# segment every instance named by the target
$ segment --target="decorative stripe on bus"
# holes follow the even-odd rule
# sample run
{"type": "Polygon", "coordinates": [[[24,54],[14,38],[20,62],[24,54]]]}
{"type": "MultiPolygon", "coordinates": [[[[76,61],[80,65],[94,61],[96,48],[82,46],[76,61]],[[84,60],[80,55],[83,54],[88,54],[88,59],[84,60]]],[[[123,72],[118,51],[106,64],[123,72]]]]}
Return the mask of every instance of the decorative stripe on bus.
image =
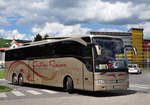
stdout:
{"type": "MultiPolygon", "coordinates": [[[[53,75],[50,78],[42,75],[41,75],[35,71],[34,69],[31,68],[29,65],[22,61],[15,61],[11,63],[8,70],[8,74],[7,75],[9,74],[11,67],[15,64],[19,63],[19,64],[22,64],[25,65],[26,67],[29,68],[30,71],[31,71],[39,77],[45,79],[45,80],[53,80],[55,77],[57,73],[56,71],[55,72],[53,72],[53,75]]],[[[29,75],[27,76],[29,80],[29,77],[30,77],[29,75]],[[29,76],[29,77],[28,76],[29,76]]],[[[16,68],[18,65],[15,67],[16,68]]],[[[31,81],[30,79],[29,81],[31,81]]]]}
{"type": "Polygon", "coordinates": [[[125,74],[109,74],[106,76],[110,76],[116,78],[116,77],[125,76],[125,74]]]}

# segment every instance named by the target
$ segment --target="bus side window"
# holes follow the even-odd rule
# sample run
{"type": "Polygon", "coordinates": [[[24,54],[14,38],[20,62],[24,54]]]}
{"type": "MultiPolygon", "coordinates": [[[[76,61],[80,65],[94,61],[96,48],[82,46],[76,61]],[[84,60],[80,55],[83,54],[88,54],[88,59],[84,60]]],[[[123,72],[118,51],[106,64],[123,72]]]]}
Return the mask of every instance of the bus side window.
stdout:
{"type": "Polygon", "coordinates": [[[85,57],[92,57],[92,49],[90,45],[86,45],[88,46],[84,46],[82,49],[82,56],[85,57]]]}
{"type": "Polygon", "coordinates": [[[46,44],[42,46],[41,51],[41,56],[45,58],[52,57],[53,57],[55,53],[54,44],[46,44]]]}
{"type": "Polygon", "coordinates": [[[18,49],[11,51],[8,53],[7,54],[9,60],[19,60],[24,59],[24,56],[22,51],[24,51],[22,49],[18,50],[18,49]]]}
{"type": "Polygon", "coordinates": [[[5,54],[5,59],[6,61],[10,61],[12,58],[10,51],[6,51],[5,54]]]}
{"type": "Polygon", "coordinates": [[[39,50],[37,46],[31,46],[33,47],[28,47],[26,50],[26,52],[28,56],[27,60],[28,59],[34,59],[39,57],[40,49],[39,50]]]}
{"type": "Polygon", "coordinates": [[[46,53],[48,57],[53,57],[55,54],[55,44],[47,44],[46,47],[47,45],[46,49],[46,53]]]}

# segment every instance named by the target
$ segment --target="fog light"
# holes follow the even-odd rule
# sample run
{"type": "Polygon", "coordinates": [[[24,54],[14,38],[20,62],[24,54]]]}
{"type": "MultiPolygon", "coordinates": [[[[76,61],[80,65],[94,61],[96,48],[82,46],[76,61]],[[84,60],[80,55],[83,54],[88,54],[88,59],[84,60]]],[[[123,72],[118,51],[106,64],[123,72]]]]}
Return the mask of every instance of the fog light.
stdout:
{"type": "Polygon", "coordinates": [[[99,85],[100,84],[104,84],[105,83],[104,80],[98,80],[99,85]]]}

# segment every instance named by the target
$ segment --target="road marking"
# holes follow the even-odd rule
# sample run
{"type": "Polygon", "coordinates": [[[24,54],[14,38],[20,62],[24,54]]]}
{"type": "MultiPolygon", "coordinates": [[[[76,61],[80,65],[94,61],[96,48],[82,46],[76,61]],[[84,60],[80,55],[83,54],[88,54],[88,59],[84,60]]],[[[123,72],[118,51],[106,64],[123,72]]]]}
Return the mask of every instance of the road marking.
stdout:
{"type": "Polygon", "coordinates": [[[19,91],[12,91],[13,94],[17,96],[26,96],[24,94],[19,91]]]}
{"type": "Polygon", "coordinates": [[[43,89],[40,91],[46,92],[51,94],[55,94],[60,92],[58,92],[49,90],[43,89]]]}
{"type": "Polygon", "coordinates": [[[134,85],[130,85],[131,88],[139,88],[146,89],[150,89],[150,87],[149,87],[145,85],[136,84],[134,85]]]}
{"type": "Polygon", "coordinates": [[[8,96],[4,93],[0,93],[0,98],[4,98],[8,96]]]}
{"type": "Polygon", "coordinates": [[[41,95],[42,93],[32,90],[27,90],[27,92],[32,94],[35,95],[41,95]]]}

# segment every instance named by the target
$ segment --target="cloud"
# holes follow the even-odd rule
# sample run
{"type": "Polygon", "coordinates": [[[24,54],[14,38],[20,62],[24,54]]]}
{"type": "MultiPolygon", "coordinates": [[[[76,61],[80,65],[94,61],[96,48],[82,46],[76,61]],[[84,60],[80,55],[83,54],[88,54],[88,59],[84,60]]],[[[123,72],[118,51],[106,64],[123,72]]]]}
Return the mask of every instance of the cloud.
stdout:
{"type": "Polygon", "coordinates": [[[9,26],[10,24],[7,19],[8,18],[2,17],[0,17],[0,26],[9,26]]]}
{"type": "Polygon", "coordinates": [[[15,36],[15,39],[21,39],[25,40],[30,38],[27,38],[27,35],[26,34],[22,34],[17,31],[19,30],[15,30],[17,29],[11,31],[7,31],[3,29],[0,29],[0,36],[3,38],[9,39],[13,39],[15,36]]]}
{"type": "MultiPolygon", "coordinates": [[[[40,24],[42,23],[38,23],[38,21],[43,19],[43,18],[40,18],[43,14],[41,13],[47,12],[49,9],[49,0],[35,0],[37,1],[33,0],[1,0],[0,3],[0,15],[4,15],[8,17],[16,17],[14,16],[18,17],[18,16],[22,18],[18,18],[18,20],[15,24],[19,25],[28,25],[28,26],[36,24],[40,24]],[[22,24],[21,24],[22,21],[24,23],[22,24]],[[21,21],[20,24],[19,21],[20,21],[21,21]],[[38,17],[38,18],[34,18],[37,17],[38,17]],[[36,22],[31,22],[34,21],[36,22]]],[[[43,21],[48,21],[44,19],[43,21]]]]}
{"type": "Polygon", "coordinates": [[[145,23],[135,24],[130,24],[126,26],[128,29],[133,28],[143,28],[144,29],[143,34],[144,32],[144,39],[150,39],[150,27],[149,29],[150,25],[150,22],[143,22],[145,23]]]}
{"type": "MultiPolygon", "coordinates": [[[[82,24],[95,24],[112,25],[129,26],[133,25],[136,27],[141,25],[146,29],[145,33],[149,33],[148,25],[149,27],[150,17],[150,1],[148,0],[0,0],[0,24],[3,26],[7,26],[8,28],[9,29],[16,29],[15,26],[19,27],[23,27],[25,26],[30,27],[33,33],[49,33],[56,36],[59,35],[68,35],[76,33],[85,33],[89,30],[91,29],[87,28],[81,28],[82,24]],[[12,20],[15,19],[15,21],[12,20]],[[14,27],[12,28],[9,27],[14,27]],[[50,27],[49,29],[47,28],[50,27]]],[[[115,29],[111,28],[113,29],[100,29],[105,31],[109,31],[108,30],[114,31],[115,29]]],[[[21,32],[18,27],[18,34],[20,34],[19,31],[21,32]]],[[[116,29],[116,31],[121,31],[119,30],[116,29]]],[[[13,30],[9,31],[13,32],[13,30]]],[[[27,36],[24,37],[28,37],[28,34],[27,36]]],[[[25,35],[27,34],[22,34],[25,35]]]]}
{"type": "Polygon", "coordinates": [[[19,18],[16,24],[24,26],[25,25],[32,26],[39,25],[43,25],[47,22],[51,23],[54,22],[58,22],[62,24],[71,25],[84,23],[87,24],[95,23],[102,24],[119,24],[124,25],[129,23],[131,24],[135,24],[135,22],[139,22],[150,19],[149,15],[149,10],[150,8],[146,1],[144,2],[139,3],[140,0],[137,0],[137,2],[134,0],[134,2],[130,0],[104,0],[106,1],[98,0],[68,0],[70,1],[62,0],[18,0],[1,0],[0,3],[2,8],[0,8],[0,13],[7,15],[11,15],[15,16],[17,13],[17,15],[22,17],[23,18],[19,18]],[[137,19],[136,20],[136,21],[133,20],[137,19]]]}
{"type": "Polygon", "coordinates": [[[70,25],[66,26],[65,25],[58,23],[47,23],[42,27],[34,26],[36,27],[32,28],[32,32],[38,34],[36,33],[40,33],[42,35],[48,34],[50,37],[71,37],[80,36],[85,34],[91,30],[87,28],[82,28],[81,25],[77,24],[78,25],[68,26],[70,25]]]}
{"type": "Polygon", "coordinates": [[[129,8],[132,4],[129,2],[125,3],[119,2],[113,3],[107,2],[103,2],[99,0],[100,1],[96,0],[98,1],[93,0],[95,1],[91,1],[84,3],[85,8],[82,10],[85,10],[80,12],[83,14],[80,18],[80,20],[84,20],[88,19],[93,21],[96,20],[98,22],[107,22],[114,21],[118,19],[127,18],[131,16],[131,12],[130,14],[129,8]]]}
{"type": "Polygon", "coordinates": [[[50,0],[50,6],[53,8],[65,9],[70,8],[77,8],[79,5],[81,1],[82,0],[50,0]]]}
{"type": "Polygon", "coordinates": [[[140,19],[145,20],[150,20],[150,6],[149,7],[148,6],[149,10],[147,10],[143,12],[141,12],[141,14],[139,16],[140,19]]]}
{"type": "Polygon", "coordinates": [[[138,5],[136,4],[146,3],[146,4],[150,3],[150,1],[148,0],[100,0],[103,1],[108,1],[112,3],[119,1],[122,2],[126,2],[130,1],[135,4],[138,5]]]}
{"type": "Polygon", "coordinates": [[[44,10],[48,9],[49,8],[48,5],[48,1],[45,1],[41,2],[34,2],[28,5],[31,5],[28,7],[31,7],[31,9],[44,10]]]}

